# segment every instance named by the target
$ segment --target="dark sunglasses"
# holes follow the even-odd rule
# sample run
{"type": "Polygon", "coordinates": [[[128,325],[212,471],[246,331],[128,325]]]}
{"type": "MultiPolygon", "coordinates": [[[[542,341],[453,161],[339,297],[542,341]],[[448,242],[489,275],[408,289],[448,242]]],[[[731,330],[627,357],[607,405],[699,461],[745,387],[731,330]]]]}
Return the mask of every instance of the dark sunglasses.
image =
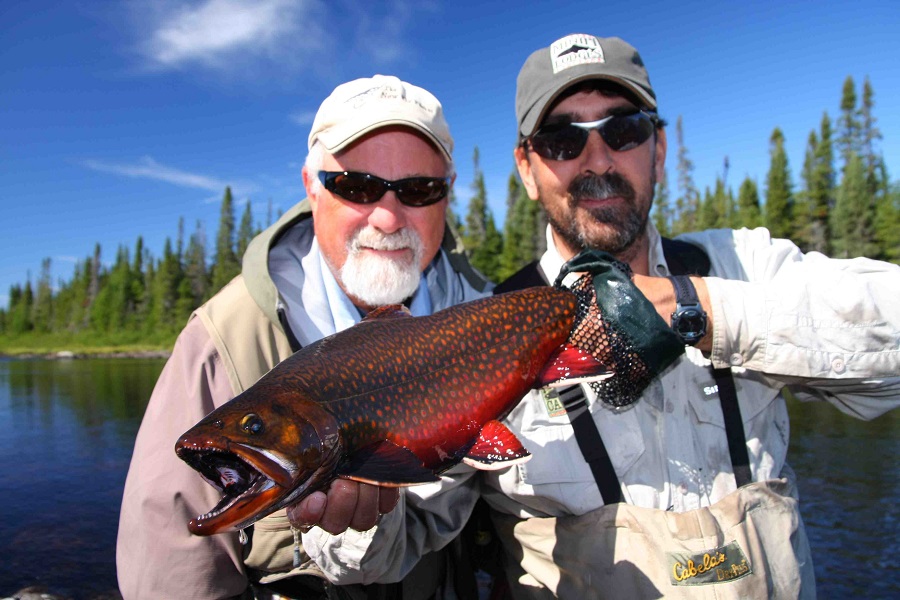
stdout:
{"type": "Polygon", "coordinates": [[[630,114],[615,114],[593,122],[548,124],[540,128],[526,140],[536,154],[546,159],[558,161],[570,160],[579,156],[585,148],[590,131],[596,129],[608,147],[615,151],[627,151],[639,146],[648,140],[659,122],[659,118],[653,114],[640,111],[630,114]]]}
{"type": "Polygon", "coordinates": [[[361,204],[368,204],[378,202],[387,191],[394,191],[400,203],[412,207],[425,207],[436,203],[446,197],[449,191],[452,179],[448,177],[413,177],[392,181],[386,180],[367,173],[340,171],[319,171],[318,178],[326,190],[350,202],[361,204]]]}

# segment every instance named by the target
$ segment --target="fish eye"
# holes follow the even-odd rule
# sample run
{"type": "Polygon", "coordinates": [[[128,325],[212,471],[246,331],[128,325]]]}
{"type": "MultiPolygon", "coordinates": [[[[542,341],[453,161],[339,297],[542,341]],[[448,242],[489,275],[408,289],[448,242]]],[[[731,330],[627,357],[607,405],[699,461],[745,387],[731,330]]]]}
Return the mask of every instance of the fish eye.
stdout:
{"type": "Polygon", "coordinates": [[[253,435],[257,435],[263,432],[264,428],[263,420],[257,415],[251,412],[243,417],[240,424],[241,429],[247,433],[253,435]]]}

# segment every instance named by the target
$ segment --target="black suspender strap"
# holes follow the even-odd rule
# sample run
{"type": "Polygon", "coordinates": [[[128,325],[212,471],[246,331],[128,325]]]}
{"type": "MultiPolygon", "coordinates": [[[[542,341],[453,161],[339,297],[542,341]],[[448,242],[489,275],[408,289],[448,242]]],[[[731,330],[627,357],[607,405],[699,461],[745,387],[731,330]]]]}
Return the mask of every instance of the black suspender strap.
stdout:
{"type": "Polygon", "coordinates": [[[718,387],[718,393],[723,413],[724,422],[731,461],[736,482],[738,488],[752,482],[745,433],[734,381],[731,369],[727,368],[711,368],[718,387]]]}
{"type": "Polygon", "coordinates": [[[302,346],[297,339],[288,322],[286,312],[281,308],[277,309],[277,314],[280,323],[289,343],[292,352],[297,352],[302,346]]]}
{"type": "Polygon", "coordinates": [[[586,461],[590,467],[605,505],[623,502],[620,484],[607,451],[588,407],[588,403],[580,384],[558,389],[559,398],[571,420],[576,441],[586,461]]]}

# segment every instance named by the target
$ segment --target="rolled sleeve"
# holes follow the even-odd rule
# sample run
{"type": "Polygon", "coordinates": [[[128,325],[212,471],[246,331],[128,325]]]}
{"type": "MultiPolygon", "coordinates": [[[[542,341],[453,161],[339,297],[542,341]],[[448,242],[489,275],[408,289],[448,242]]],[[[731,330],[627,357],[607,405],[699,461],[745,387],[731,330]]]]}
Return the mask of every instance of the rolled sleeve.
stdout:
{"type": "Polygon", "coordinates": [[[225,534],[203,537],[192,535],[187,528],[188,520],[211,509],[219,500],[218,492],[175,455],[174,445],[182,434],[209,412],[232,397],[233,392],[212,343],[198,319],[193,319],[181,334],[151,396],[137,438],[124,490],[117,542],[117,570],[120,589],[125,600],[172,598],[208,599],[233,597],[242,594],[247,585],[242,559],[242,548],[236,535],[225,534]]]}

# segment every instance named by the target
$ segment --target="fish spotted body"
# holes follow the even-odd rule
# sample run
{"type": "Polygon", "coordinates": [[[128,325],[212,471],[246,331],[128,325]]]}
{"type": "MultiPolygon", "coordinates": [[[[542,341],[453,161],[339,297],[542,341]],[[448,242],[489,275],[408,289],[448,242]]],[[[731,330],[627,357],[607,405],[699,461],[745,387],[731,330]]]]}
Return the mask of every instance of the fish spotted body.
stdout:
{"type": "Polygon", "coordinates": [[[277,365],[258,382],[205,417],[181,437],[175,448],[179,456],[224,494],[221,503],[211,511],[190,521],[189,529],[198,536],[243,529],[260,518],[327,486],[337,477],[383,485],[404,486],[439,480],[436,476],[463,460],[481,469],[502,468],[529,458],[528,452],[500,421],[529,389],[575,375],[602,376],[604,368],[586,352],[566,344],[576,322],[577,295],[566,289],[542,287],[490,297],[454,306],[425,317],[412,317],[401,306],[379,307],[357,325],[307,346],[277,365]]]}

